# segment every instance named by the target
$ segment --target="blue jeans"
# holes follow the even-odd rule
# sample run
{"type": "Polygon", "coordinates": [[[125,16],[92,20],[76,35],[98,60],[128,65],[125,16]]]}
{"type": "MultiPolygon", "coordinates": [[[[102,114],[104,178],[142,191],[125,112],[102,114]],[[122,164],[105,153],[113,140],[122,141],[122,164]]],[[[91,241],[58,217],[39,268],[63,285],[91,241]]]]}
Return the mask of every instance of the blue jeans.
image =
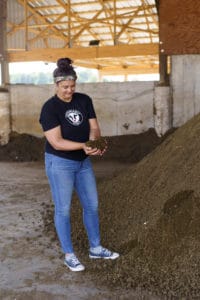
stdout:
{"type": "Polygon", "coordinates": [[[48,178],[55,207],[54,218],[55,226],[62,249],[64,253],[70,253],[74,252],[71,239],[70,209],[73,190],[77,192],[83,211],[83,220],[89,241],[89,247],[95,247],[100,245],[99,221],[98,208],[98,198],[95,178],[91,162],[89,157],[82,161],[76,161],[63,158],[47,153],[45,153],[45,165],[46,173],[48,178]]]}

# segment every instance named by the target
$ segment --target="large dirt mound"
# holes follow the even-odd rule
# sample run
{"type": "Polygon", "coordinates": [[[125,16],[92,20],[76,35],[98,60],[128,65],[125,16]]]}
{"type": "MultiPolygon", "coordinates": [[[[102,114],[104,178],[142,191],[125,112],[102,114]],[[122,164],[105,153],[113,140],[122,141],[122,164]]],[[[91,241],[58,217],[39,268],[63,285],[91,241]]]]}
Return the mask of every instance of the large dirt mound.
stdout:
{"type": "Polygon", "coordinates": [[[102,229],[106,234],[105,243],[112,243],[113,247],[121,250],[122,255],[114,267],[114,272],[106,274],[106,268],[104,275],[107,282],[115,282],[123,286],[139,287],[147,289],[156,294],[168,297],[187,297],[187,299],[200,298],[200,256],[199,252],[200,246],[200,161],[200,115],[198,115],[171,135],[149,155],[136,165],[130,166],[127,171],[110,181],[100,184],[100,193],[102,201],[101,213],[102,223],[102,229]]]}
{"type": "MultiPolygon", "coordinates": [[[[199,252],[200,246],[200,140],[200,114],[173,133],[158,147],[137,164],[130,164],[125,171],[114,178],[99,182],[100,208],[101,227],[103,244],[117,250],[121,253],[121,257],[113,262],[87,262],[88,268],[94,279],[110,286],[146,290],[150,293],[163,299],[200,299],[200,256],[199,252]]],[[[87,241],[81,220],[81,213],[76,213],[80,208],[75,197],[72,212],[73,228],[73,236],[75,247],[85,249],[85,261],[87,253],[87,241]]],[[[50,208],[48,217],[53,213],[50,208]]]]}

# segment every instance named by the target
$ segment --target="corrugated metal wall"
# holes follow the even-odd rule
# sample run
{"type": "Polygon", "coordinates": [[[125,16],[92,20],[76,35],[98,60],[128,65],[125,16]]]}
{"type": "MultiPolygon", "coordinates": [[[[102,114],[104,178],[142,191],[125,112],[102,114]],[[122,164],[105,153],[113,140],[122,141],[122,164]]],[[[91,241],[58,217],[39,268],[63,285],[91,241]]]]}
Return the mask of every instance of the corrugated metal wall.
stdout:
{"type": "MultiPolygon", "coordinates": [[[[23,5],[21,5],[14,0],[8,0],[7,3],[7,33],[8,31],[7,40],[7,46],[8,50],[23,50],[27,48],[30,50],[36,48],[46,48],[47,46],[47,45],[45,45],[43,37],[40,38],[35,41],[32,40],[38,33],[35,28],[33,28],[26,33],[25,26],[25,9],[23,5]],[[9,34],[9,32],[14,28],[12,27],[17,25],[21,25],[23,24],[24,25],[23,29],[19,30],[13,31],[14,32],[9,34]],[[27,42],[26,39],[26,35],[27,37],[27,42]]],[[[64,47],[64,41],[62,40],[52,38],[48,36],[48,41],[48,47],[52,48],[60,48],[64,47]]],[[[37,23],[34,22],[38,22],[40,21],[35,18],[29,18],[28,23],[33,25],[37,23]]],[[[27,16],[29,17],[31,13],[27,11],[27,16]]]]}

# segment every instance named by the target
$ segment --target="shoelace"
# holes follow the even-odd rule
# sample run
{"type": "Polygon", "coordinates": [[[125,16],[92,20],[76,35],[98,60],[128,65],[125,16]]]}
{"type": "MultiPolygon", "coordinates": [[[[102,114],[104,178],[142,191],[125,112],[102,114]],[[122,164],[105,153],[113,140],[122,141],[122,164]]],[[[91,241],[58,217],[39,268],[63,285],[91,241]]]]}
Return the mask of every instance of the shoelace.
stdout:
{"type": "Polygon", "coordinates": [[[80,263],[78,259],[74,256],[75,257],[73,257],[69,260],[73,263],[71,264],[77,265],[81,264],[80,263]]]}
{"type": "Polygon", "coordinates": [[[105,248],[102,248],[102,251],[105,255],[110,256],[111,256],[112,252],[111,254],[111,251],[105,248]]]}

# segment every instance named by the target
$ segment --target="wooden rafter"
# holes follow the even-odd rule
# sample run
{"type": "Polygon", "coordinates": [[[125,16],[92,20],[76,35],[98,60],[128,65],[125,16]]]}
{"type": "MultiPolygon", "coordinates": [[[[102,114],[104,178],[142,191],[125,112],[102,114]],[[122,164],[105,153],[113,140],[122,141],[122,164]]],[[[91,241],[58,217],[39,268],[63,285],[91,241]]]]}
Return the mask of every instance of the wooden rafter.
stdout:
{"type": "Polygon", "coordinates": [[[16,34],[22,34],[25,39],[25,48],[17,44],[17,39],[14,46],[8,48],[8,55],[9,61],[31,61],[38,60],[53,61],[61,55],[67,55],[82,65],[89,66],[93,66],[107,70],[126,69],[126,72],[134,68],[140,68],[143,73],[144,69],[141,64],[142,60],[137,57],[145,56],[149,58],[143,60],[147,70],[148,69],[156,70],[158,63],[158,17],[156,11],[156,3],[152,4],[152,1],[146,0],[141,0],[141,5],[137,6],[134,1],[127,2],[126,0],[96,0],[87,2],[80,0],[75,2],[72,0],[65,1],[59,0],[13,0],[20,4],[22,10],[26,10],[25,17],[17,22],[12,18],[8,19],[8,44],[11,37],[13,41],[16,34]],[[89,47],[90,40],[96,40],[100,41],[99,47],[89,47]]]}

